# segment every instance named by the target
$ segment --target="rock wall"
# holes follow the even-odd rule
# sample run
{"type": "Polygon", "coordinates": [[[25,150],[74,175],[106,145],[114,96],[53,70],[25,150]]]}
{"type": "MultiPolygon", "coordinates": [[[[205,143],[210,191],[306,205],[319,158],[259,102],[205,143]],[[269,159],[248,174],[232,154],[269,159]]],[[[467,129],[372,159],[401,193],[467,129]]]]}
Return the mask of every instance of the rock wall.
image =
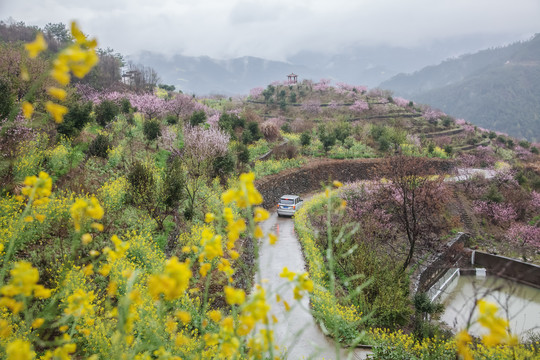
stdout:
{"type": "MultiPolygon", "coordinates": [[[[309,193],[321,189],[323,185],[335,180],[343,182],[349,182],[369,179],[374,176],[375,167],[381,163],[381,159],[358,159],[356,160],[323,160],[310,163],[300,168],[290,169],[281,173],[258,180],[255,184],[264,199],[263,207],[269,209],[275,206],[282,195],[289,194],[297,195],[309,193]]],[[[453,162],[446,160],[432,159],[433,168],[448,171],[453,167],[453,162]]]]}

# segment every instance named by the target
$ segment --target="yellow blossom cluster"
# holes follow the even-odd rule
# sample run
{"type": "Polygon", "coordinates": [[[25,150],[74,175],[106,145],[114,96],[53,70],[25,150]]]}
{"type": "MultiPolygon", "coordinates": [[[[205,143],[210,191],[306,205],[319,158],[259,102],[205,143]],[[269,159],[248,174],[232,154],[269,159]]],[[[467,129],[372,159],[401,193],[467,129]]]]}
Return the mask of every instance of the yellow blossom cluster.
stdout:
{"type": "MultiPolygon", "coordinates": [[[[243,211],[249,218],[245,219],[235,212],[236,205],[223,206],[219,216],[207,215],[208,224],[191,229],[197,241],[186,239],[181,261],[175,256],[167,260],[149,230],[127,231],[122,235],[123,242],[116,234],[111,237],[113,248],[78,248],[75,257],[64,256],[64,263],[57,264],[58,270],[53,280],[56,285],[54,298],[48,302],[35,302],[24,312],[26,297],[49,297],[52,292],[37,284],[40,274],[28,263],[17,263],[8,284],[1,289],[6,309],[0,319],[0,348],[12,358],[35,358],[32,344],[38,348],[42,359],[66,359],[84,356],[90,359],[107,358],[171,359],[190,358],[266,358],[277,350],[270,327],[271,318],[265,292],[259,285],[249,296],[235,284],[233,262],[240,255],[234,250],[236,241],[246,230],[250,236],[259,237],[260,223],[269,217],[269,212],[250,203],[259,201],[252,176],[244,176],[239,188],[247,206],[243,211]],[[228,284],[223,287],[224,298],[231,308],[229,312],[208,308],[209,301],[201,296],[213,283],[201,279],[215,269],[226,276],[228,284]],[[33,339],[41,333],[51,330],[60,334],[55,340],[39,346],[33,339]],[[25,318],[20,327],[13,322],[16,316],[25,318]],[[48,305],[56,302],[61,305],[52,310],[48,305]],[[201,277],[192,275],[198,265],[201,277]],[[148,350],[149,341],[155,341],[156,346],[148,350]],[[203,292],[198,286],[207,286],[203,292]]],[[[81,197],[57,194],[46,207],[47,219],[66,221],[71,217],[75,230],[81,232],[87,224],[100,231],[101,225],[95,222],[104,216],[104,212],[96,198],[91,195],[81,197]]],[[[294,279],[299,293],[311,288],[306,274],[295,274],[294,279]]],[[[27,184],[38,189],[39,176],[27,184]]],[[[86,245],[91,239],[90,234],[83,234],[82,239],[86,245]]],[[[50,190],[42,194],[50,195],[50,190]]]]}
{"type": "Polygon", "coordinates": [[[173,300],[183,296],[188,287],[192,274],[189,262],[179,262],[177,257],[173,257],[166,261],[164,272],[162,274],[150,276],[148,280],[148,288],[153,298],[157,300],[163,293],[165,300],[173,300]]]}
{"type": "MultiPolygon", "coordinates": [[[[38,176],[28,176],[24,181],[24,187],[20,190],[24,197],[20,195],[17,199],[21,201],[27,198],[30,205],[37,207],[46,204],[51,200],[49,198],[52,191],[52,180],[48,174],[42,171],[41,171],[38,176]]],[[[29,222],[33,221],[34,217],[39,221],[43,222],[45,218],[45,215],[34,212],[33,216],[29,215],[25,216],[24,221],[29,222]]]]}
{"type": "MultiPolygon", "coordinates": [[[[266,300],[266,295],[263,287],[257,286],[255,291],[246,302],[245,292],[240,289],[236,289],[227,285],[224,290],[228,305],[238,305],[240,312],[236,320],[232,316],[228,316],[222,319],[221,313],[217,312],[210,312],[209,315],[212,320],[219,323],[220,329],[218,333],[210,333],[203,336],[207,346],[218,346],[218,358],[223,359],[230,359],[238,356],[242,337],[248,336],[253,330],[257,324],[267,324],[270,307],[266,300]]],[[[250,339],[250,358],[262,359],[264,354],[273,342],[273,333],[264,330],[250,339]]]]}
{"type": "MultiPolygon", "coordinates": [[[[104,211],[99,202],[93,195],[89,200],[82,198],[78,198],[72,206],[70,210],[71,216],[74,223],[74,227],[77,232],[80,232],[81,226],[88,219],[99,220],[104,216],[104,211]]],[[[99,231],[103,231],[103,227],[101,224],[94,222],[91,227],[99,231]]]]}
{"type": "Polygon", "coordinates": [[[6,350],[6,360],[29,360],[34,359],[35,353],[32,349],[31,344],[27,341],[22,340],[18,339],[7,345],[6,350]]]}
{"type": "Polygon", "coordinates": [[[58,359],[63,360],[70,360],[72,359],[71,354],[75,353],[77,347],[76,344],[72,343],[68,343],[57,348],[52,351],[47,351],[41,359],[44,360],[54,360],[58,359]]]}
{"type": "Polygon", "coordinates": [[[3,286],[0,290],[2,296],[0,299],[0,307],[5,307],[10,309],[13,313],[17,313],[23,309],[24,303],[16,300],[15,297],[21,295],[24,297],[29,297],[33,295],[38,298],[44,299],[49,298],[51,294],[51,290],[47,289],[41,285],[37,284],[39,280],[39,273],[31,264],[25,261],[15,262],[13,269],[10,271],[11,277],[9,283],[3,286]]]}
{"type": "MultiPolygon", "coordinates": [[[[71,32],[74,42],[63,50],[61,50],[53,62],[53,68],[50,74],[53,79],[61,86],[65,86],[69,84],[71,77],[70,72],[79,78],[83,78],[99,61],[96,51],[97,43],[95,39],[89,40],[78,27],[76,23],[72,21],[71,26],[71,32]]],[[[50,101],[46,101],[45,106],[47,111],[57,123],[62,123],[64,115],[69,111],[66,106],[50,101]]],[[[47,45],[42,34],[38,33],[34,42],[24,45],[30,57],[33,58],[46,49],[47,45]]],[[[60,87],[49,87],[46,92],[53,98],[57,100],[62,101],[66,98],[67,94],[66,90],[60,87]]],[[[30,119],[34,110],[33,105],[27,101],[22,103],[23,113],[26,118],[30,119]]]]}
{"type": "MultiPolygon", "coordinates": [[[[515,346],[519,344],[517,336],[513,335],[509,333],[509,324],[507,320],[498,316],[497,315],[498,309],[497,304],[481,299],[477,302],[480,315],[476,321],[490,332],[481,336],[482,342],[486,347],[494,347],[500,345],[504,345],[515,346]]],[[[456,341],[458,352],[463,358],[465,360],[471,360],[474,358],[469,345],[473,340],[466,330],[461,330],[456,336],[456,341]]]]}
{"type": "Polygon", "coordinates": [[[244,219],[237,219],[235,220],[233,212],[230,207],[225,207],[223,211],[224,217],[227,223],[226,229],[227,233],[228,240],[227,244],[227,248],[230,249],[234,248],[235,241],[239,239],[241,233],[243,233],[246,229],[246,225],[244,219]]]}
{"type": "Polygon", "coordinates": [[[293,290],[294,299],[298,300],[303,298],[303,291],[312,292],[313,290],[313,281],[309,279],[309,276],[307,272],[301,274],[297,274],[291,271],[287,267],[283,267],[280,277],[286,278],[293,283],[293,280],[296,284],[293,290]]]}
{"type": "Polygon", "coordinates": [[[241,208],[245,208],[251,205],[257,205],[261,204],[263,200],[262,196],[255,187],[254,183],[255,177],[255,173],[245,173],[240,175],[240,179],[239,185],[235,188],[229,189],[222,195],[222,199],[225,204],[228,204],[235,201],[237,205],[241,208]]]}
{"type": "MultiPolygon", "coordinates": [[[[108,247],[103,248],[103,253],[107,255],[107,258],[109,262],[108,266],[109,265],[119,259],[123,258],[130,247],[129,243],[121,241],[116,234],[111,237],[111,240],[115,246],[115,250],[113,250],[108,247]]],[[[105,277],[108,273],[106,274],[102,273],[105,277]]]]}
{"type": "Polygon", "coordinates": [[[95,298],[93,291],[87,292],[81,289],[77,289],[75,292],[68,296],[67,301],[67,306],[64,311],[67,315],[71,315],[75,317],[79,317],[83,316],[87,314],[92,314],[94,310],[93,304],[92,304],[95,298]]]}

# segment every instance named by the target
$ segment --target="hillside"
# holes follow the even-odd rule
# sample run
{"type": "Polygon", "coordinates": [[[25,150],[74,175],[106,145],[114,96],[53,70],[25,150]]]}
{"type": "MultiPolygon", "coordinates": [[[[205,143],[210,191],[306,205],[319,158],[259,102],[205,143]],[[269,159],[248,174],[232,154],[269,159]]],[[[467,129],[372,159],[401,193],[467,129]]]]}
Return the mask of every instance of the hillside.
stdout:
{"type": "Polygon", "coordinates": [[[479,126],[489,128],[533,141],[540,140],[540,115],[539,106],[536,96],[540,87],[540,34],[530,40],[500,48],[485,50],[477,53],[446,61],[436,66],[431,66],[409,75],[401,74],[381,84],[382,87],[391,89],[400,96],[406,96],[418,102],[427,103],[457,117],[462,117],[479,126]]]}
{"type": "Polygon", "coordinates": [[[540,103],[537,98],[540,91],[540,64],[509,63],[505,65],[489,69],[469,77],[457,83],[413,96],[416,101],[429,104],[457,117],[464,118],[479,126],[510,134],[514,136],[536,142],[540,141],[540,103]]]}
{"type": "MultiPolygon", "coordinates": [[[[395,358],[399,348],[387,340],[429,344],[438,360],[456,360],[455,334],[426,320],[422,313],[439,311],[424,308],[412,293],[409,272],[429,255],[435,256],[454,234],[463,230],[473,235],[468,245],[537,263],[540,259],[540,192],[539,149],[531,144],[481,128],[382,90],[329,81],[273,82],[265,87],[253,88],[246,97],[198,97],[156,87],[151,83],[120,83],[120,59],[98,50],[95,42],[73,23],[70,37],[52,48],[34,28],[35,41],[0,43],[0,79],[0,336],[0,358],[13,359],[271,359],[288,357],[277,330],[297,322],[289,315],[296,307],[320,322],[330,336],[345,346],[365,341],[373,345],[374,356],[382,351],[395,358]],[[283,244],[282,253],[292,244],[283,233],[299,234],[308,266],[272,268],[272,276],[286,284],[269,288],[260,271],[265,248],[283,244]],[[292,205],[296,218],[273,224],[276,198],[291,192],[299,194],[321,189],[312,205],[292,205]],[[472,176],[456,185],[451,173],[455,166],[466,170],[484,168],[494,179],[472,176]]],[[[498,358],[534,358],[533,335],[498,358]]],[[[488,358],[481,349],[474,350],[477,358],[488,358]]],[[[407,351],[420,352],[422,348],[408,346],[407,351]]],[[[418,353],[404,358],[423,358],[418,353]]]]}

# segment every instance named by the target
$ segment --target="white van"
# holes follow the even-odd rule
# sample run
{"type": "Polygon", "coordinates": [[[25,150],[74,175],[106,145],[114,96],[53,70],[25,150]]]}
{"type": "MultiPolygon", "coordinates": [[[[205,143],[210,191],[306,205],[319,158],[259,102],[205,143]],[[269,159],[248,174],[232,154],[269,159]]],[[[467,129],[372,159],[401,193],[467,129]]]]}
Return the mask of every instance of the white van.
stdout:
{"type": "Polygon", "coordinates": [[[298,209],[302,206],[303,200],[299,196],[295,195],[283,195],[280,199],[277,205],[277,212],[278,216],[286,215],[289,216],[293,216],[298,209]]]}

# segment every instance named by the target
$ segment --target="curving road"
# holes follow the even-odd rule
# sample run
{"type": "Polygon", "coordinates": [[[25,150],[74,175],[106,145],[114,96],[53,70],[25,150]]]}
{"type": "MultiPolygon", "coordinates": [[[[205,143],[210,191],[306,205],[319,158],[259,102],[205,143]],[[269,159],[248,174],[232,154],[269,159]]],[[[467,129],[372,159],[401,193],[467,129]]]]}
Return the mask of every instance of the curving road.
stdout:
{"type": "Polygon", "coordinates": [[[278,276],[286,265],[290,271],[302,273],[306,271],[304,259],[299,242],[294,231],[294,221],[290,218],[279,218],[275,212],[262,225],[265,234],[272,231],[278,235],[279,241],[274,245],[270,245],[266,238],[260,246],[260,273],[256,275],[258,283],[260,278],[268,296],[272,308],[271,313],[277,317],[278,323],[274,325],[274,334],[276,342],[282,351],[286,351],[285,359],[365,359],[369,351],[358,349],[343,349],[331,339],[325,336],[313,318],[309,309],[309,299],[306,295],[300,302],[294,300],[292,288],[287,280],[278,276]],[[282,302],[277,302],[275,293],[277,293],[292,306],[291,310],[287,312],[282,302]]]}

